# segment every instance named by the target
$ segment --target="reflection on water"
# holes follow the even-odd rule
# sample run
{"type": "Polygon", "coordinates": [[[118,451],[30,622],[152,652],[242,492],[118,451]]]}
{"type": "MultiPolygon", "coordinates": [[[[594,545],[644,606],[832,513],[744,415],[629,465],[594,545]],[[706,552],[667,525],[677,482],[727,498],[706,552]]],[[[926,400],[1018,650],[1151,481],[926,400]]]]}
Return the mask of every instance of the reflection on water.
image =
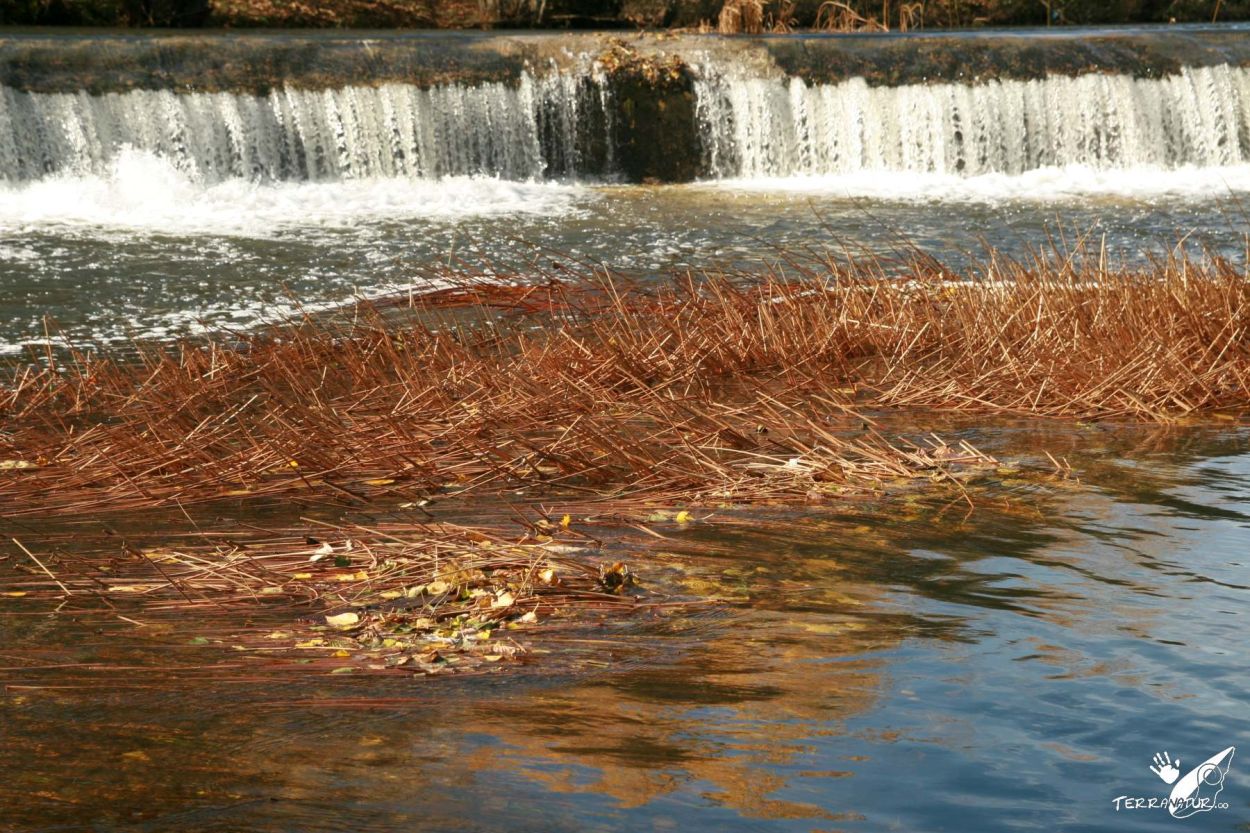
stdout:
{"type": "MultiPolygon", "coordinates": [[[[122,624],[98,631],[42,616],[2,616],[5,690],[0,705],[0,830],[559,830],[1148,830],[1178,824],[1164,813],[1114,811],[1116,795],[1160,795],[1165,788],[1146,767],[1162,748],[1195,762],[1227,746],[1245,744],[1249,654],[1242,621],[1250,593],[1246,502],[1250,495],[1250,435],[1239,430],[1163,433],[1023,424],[968,435],[1002,456],[1048,450],[1068,457],[1087,482],[1044,489],[1009,481],[977,510],[919,500],[757,521],[739,515],[682,533],[648,561],[647,580],[726,598],[730,612],[667,625],[647,623],[591,629],[573,649],[602,660],[601,672],[551,675],[541,661],[517,673],[475,679],[401,680],[267,677],[236,658],[174,639],[144,638],[122,624]],[[92,675],[73,664],[110,663],[112,672],[92,675]]],[[[1249,781],[1234,760],[1225,795],[1233,807],[1201,819],[1211,829],[1244,829],[1249,781]]]]}

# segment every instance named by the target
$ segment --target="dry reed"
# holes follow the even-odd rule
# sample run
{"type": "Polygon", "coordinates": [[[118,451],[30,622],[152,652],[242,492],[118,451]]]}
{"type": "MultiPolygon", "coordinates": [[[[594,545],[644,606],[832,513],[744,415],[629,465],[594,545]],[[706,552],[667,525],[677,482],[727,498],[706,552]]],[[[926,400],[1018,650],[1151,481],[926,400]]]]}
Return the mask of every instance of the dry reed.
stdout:
{"type": "MultiPolygon", "coordinates": [[[[130,359],[49,350],[40,361],[13,368],[0,390],[0,519],[174,506],[209,500],[277,497],[354,505],[373,501],[418,512],[428,498],[510,495],[597,506],[603,514],[660,505],[763,501],[820,501],[903,483],[943,483],[963,495],[965,475],[994,469],[997,463],[966,444],[885,438],[863,414],[872,408],[907,407],[1067,418],[1169,421],[1200,415],[1235,416],[1246,409],[1250,375],[1250,287],[1243,269],[1222,258],[1174,256],[1139,268],[1111,267],[1104,256],[1079,252],[1018,262],[994,255],[959,276],[917,253],[905,264],[869,258],[798,259],[763,274],[712,274],[645,286],[576,266],[514,282],[439,274],[444,288],[218,341],[140,347],[130,359]]],[[[265,647],[347,653],[356,668],[429,672],[454,664],[474,668],[524,651],[518,644],[477,639],[476,633],[571,608],[628,610],[665,605],[621,595],[629,570],[562,555],[578,524],[546,517],[524,523],[522,537],[446,524],[328,528],[311,543],[294,531],[125,549],[131,567],[107,574],[90,570],[90,560],[47,561],[17,540],[31,571],[6,593],[106,604],[120,596],[149,602],[138,610],[211,611],[254,605],[355,615],[344,627],[308,619],[265,647]]]]}
{"type": "Polygon", "coordinates": [[[952,464],[987,465],[974,451],[932,443],[913,446],[881,437],[858,412],[868,407],[906,406],[1058,417],[1163,421],[1245,408],[1250,369],[1250,291],[1243,272],[1225,260],[1173,258],[1144,268],[1112,268],[1099,258],[1038,259],[1030,264],[992,257],[958,280],[934,262],[917,258],[905,271],[871,260],[802,264],[758,277],[715,275],[647,287],[588,273],[534,286],[469,281],[413,299],[411,308],[360,308],[347,325],[309,319],[225,344],[150,347],[130,362],[76,354],[66,363],[17,369],[1,392],[0,515],[173,505],[220,497],[304,494],[360,502],[382,494],[404,499],[521,489],[623,500],[687,501],[809,499],[876,488],[887,480],[948,474],[952,464]]]}

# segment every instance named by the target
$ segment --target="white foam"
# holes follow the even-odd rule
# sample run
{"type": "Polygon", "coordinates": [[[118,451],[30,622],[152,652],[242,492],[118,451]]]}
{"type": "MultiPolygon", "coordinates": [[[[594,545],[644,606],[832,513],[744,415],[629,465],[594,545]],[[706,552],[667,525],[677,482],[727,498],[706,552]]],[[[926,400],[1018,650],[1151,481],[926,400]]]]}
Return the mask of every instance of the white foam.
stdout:
{"type": "Polygon", "coordinates": [[[970,177],[942,174],[888,171],[868,171],[831,175],[750,178],[709,181],[698,186],[730,191],[817,194],[822,196],[922,202],[956,202],[1061,201],[1074,197],[1113,197],[1131,199],[1167,198],[1208,200],[1214,197],[1250,192],[1250,165],[1204,168],[1177,168],[1097,169],[1080,165],[1042,168],[1015,175],[996,173],[970,177]]]}
{"type": "MultiPolygon", "coordinates": [[[[381,299],[420,295],[451,286],[452,282],[439,278],[423,278],[416,282],[402,283],[386,283],[367,289],[359,289],[350,295],[318,301],[304,301],[286,297],[269,300],[243,299],[201,304],[194,309],[181,309],[152,314],[139,321],[118,322],[118,326],[94,326],[79,332],[51,337],[33,336],[10,342],[0,342],[0,356],[20,355],[47,347],[89,350],[136,343],[165,342],[182,338],[221,333],[225,330],[244,332],[292,321],[304,316],[351,308],[358,303],[367,304],[381,299]]],[[[39,321],[32,321],[27,330],[38,332],[39,321]]]]}
{"type": "Polygon", "coordinates": [[[0,233],[50,226],[180,235],[212,234],[263,237],[291,228],[346,227],[384,220],[518,214],[563,215],[571,213],[594,192],[579,185],[509,181],[485,177],[457,177],[434,180],[382,178],[320,182],[257,183],[235,178],[212,184],[202,184],[154,153],[127,149],[112,160],[105,174],[62,175],[24,184],[0,184],[0,233]]]}

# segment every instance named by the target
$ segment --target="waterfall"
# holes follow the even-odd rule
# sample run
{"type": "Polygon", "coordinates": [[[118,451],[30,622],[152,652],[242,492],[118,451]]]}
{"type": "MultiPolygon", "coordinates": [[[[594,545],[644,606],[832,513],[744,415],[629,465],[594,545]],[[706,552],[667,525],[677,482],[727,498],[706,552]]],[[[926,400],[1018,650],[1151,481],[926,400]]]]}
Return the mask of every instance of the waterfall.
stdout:
{"type": "Polygon", "coordinates": [[[516,84],[447,85],[428,89],[402,84],[317,90],[283,87],[266,95],[139,90],[99,95],[86,93],[31,93],[0,87],[0,178],[21,181],[57,174],[84,175],[102,171],[125,150],[146,151],[164,158],[189,176],[207,183],[232,178],[259,180],[336,180],[381,177],[433,178],[482,174],[517,180],[596,174],[611,166],[611,142],[589,140],[596,135],[610,137],[605,87],[589,74],[552,73],[538,78],[525,72],[516,84]]]}
{"type": "MultiPolygon", "coordinates": [[[[615,99],[611,80],[586,67],[574,71],[524,72],[511,83],[448,84],[429,88],[399,83],[314,90],[288,85],[264,94],[143,89],[111,93],[33,92],[0,86],[0,181],[23,182],[54,176],[89,176],[105,170],[125,152],[138,151],[159,157],[193,181],[335,181],[376,178],[438,179],[449,176],[484,175],[513,180],[594,178],[618,176],[619,126],[638,131],[628,117],[635,102],[615,99]]],[[[990,173],[1013,175],[1045,168],[1079,165],[1102,170],[1230,166],[1250,162],[1250,69],[1222,66],[1187,68],[1161,79],[1102,73],[1023,80],[871,86],[862,78],[815,86],[798,78],[745,76],[724,60],[695,67],[693,124],[687,133],[665,132],[667,140],[700,145],[690,149],[709,178],[754,178],[893,172],[973,176],[990,173]]],[[[646,179],[653,172],[630,170],[629,178],[646,179]]],[[[655,141],[639,132],[634,142],[655,141]]]]}
{"type": "Polygon", "coordinates": [[[1074,77],[1052,76],[1039,80],[995,80],[974,84],[952,83],[875,87],[858,78],[835,84],[810,85],[797,78],[779,80],[741,77],[706,66],[695,86],[706,170],[711,176],[752,178],[841,174],[877,171],[975,175],[990,173],[1017,174],[1045,167],[1079,165],[1100,169],[1207,167],[1234,165],[1250,160],[1250,69],[1219,66],[1187,69],[1158,80],[1098,72],[1074,77]]]}

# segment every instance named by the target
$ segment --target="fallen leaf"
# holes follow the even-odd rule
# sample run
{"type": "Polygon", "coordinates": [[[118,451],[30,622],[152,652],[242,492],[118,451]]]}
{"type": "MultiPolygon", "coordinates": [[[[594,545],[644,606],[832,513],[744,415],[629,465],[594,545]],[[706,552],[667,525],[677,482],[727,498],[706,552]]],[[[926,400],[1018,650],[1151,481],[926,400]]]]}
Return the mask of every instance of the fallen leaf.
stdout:
{"type": "Polygon", "coordinates": [[[311,562],[316,562],[333,553],[333,546],[327,542],[320,545],[313,553],[309,560],[311,562]]]}
{"type": "Polygon", "coordinates": [[[494,609],[509,607],[514,603],[515,597],[509,591],[501,591],[491,603],[491,608],[494,609]]]}
{"type": "Polygon", "coordinates": [[[364,480],[365,485],[374,486],[387,486],[396,482],[392,479],[383,478],[379,479],[364,480]]]}
{"type": "Polygon", "coordinates": [[[334,652],[332,656],[339,658],[346,658],[352,656],[348,651],[340,649],[334,652]]]}
{"type": "Polygon", "coordinates": [[[313,573],[303,572],[301,573],[296,573],[291,577],[295,580],[311,580],[313,577],[313,573]]]}
{"type": "Polygon", "coordinates": [[[357,670],[353,667],[347,666],[349,667],[341,667],[333,669],[330,673],[335,675],[346,674],[353,674],[357,670]]]}
{"type": "Polygon", "coordinates": [[[693,516],[688,511],[682,510],[675,515],[675,521],[680,524],[686,523],[693,519],[693,516]]]}
{"type": "Polygon", "coordinates": [[[35,468],[36,464],[30,461],[24,460],[4,460],[0,462],[0,470],[18,470],[35,468]]]}
{"type": "Polygon", "coordinates": [[[325,618],[328,625],[338,628],[349,628],[359,623],[361,617],[356,613],[351,611],[335,615],[327,615],[325,618]]]}
{"type": "Polygon", "coordinates": [[[561,518],[560,526],[566,529],[570,527],[572,520],[570,514],[566,514],[561,518]]]}
{"type": "Polygon", "coordinates": [[[23,597],[27,595],[27,591],[8,591],[1,594],[8,597],[23,597]]]}
{"type": "Polygon", "coordinates": [[[524,624],[533,624],[538,622],[538,617],[536,611],[530,611],[517,619],[517,622],[524,624]]]}

